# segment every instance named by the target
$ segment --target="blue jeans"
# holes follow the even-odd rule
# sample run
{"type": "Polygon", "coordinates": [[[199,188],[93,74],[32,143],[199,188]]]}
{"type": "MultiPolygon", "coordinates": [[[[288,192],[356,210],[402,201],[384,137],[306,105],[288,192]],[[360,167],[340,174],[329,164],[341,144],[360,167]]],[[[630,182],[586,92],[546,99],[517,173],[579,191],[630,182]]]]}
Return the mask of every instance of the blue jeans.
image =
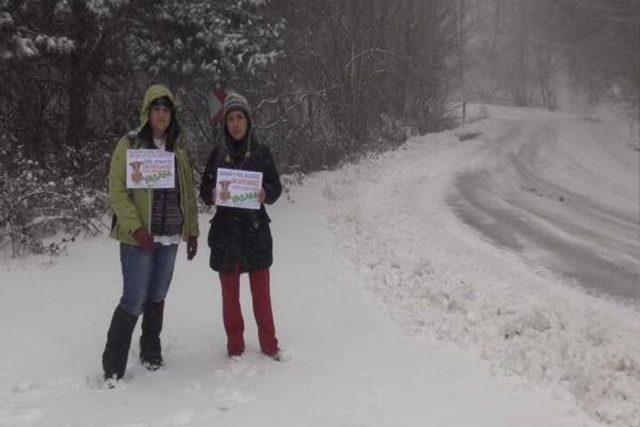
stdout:
{"type": "Polygon", "coordinates": [[[149,253],[137,246],[120,243],[120,256],[123,278],[123,294],[120,301],[120,306],[129,313],[137,316],[142,313],[146,302],[160,302],[164,300],[167,294],[172,278],[177,251],[177,244],[167,246],[155,243],[155,252],[149,253]]]}

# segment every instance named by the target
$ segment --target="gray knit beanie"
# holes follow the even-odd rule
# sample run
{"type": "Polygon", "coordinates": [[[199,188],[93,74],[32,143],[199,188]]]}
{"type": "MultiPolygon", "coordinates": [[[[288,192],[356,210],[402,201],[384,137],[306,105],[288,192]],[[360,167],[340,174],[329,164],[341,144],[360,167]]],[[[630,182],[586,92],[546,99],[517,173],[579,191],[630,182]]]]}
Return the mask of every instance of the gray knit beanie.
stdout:
{"type": "Polygon", "coordinates": [[[248,102],[245,97],[235,92],[231,92],[227,94],[225,99],[223,108],[224,114],[224,122],[226,125],[226,120],[228,113],[235,110],[239,110],[243,112],[246,116],[250,124],[252,121],[251,110],[248,102]]]}

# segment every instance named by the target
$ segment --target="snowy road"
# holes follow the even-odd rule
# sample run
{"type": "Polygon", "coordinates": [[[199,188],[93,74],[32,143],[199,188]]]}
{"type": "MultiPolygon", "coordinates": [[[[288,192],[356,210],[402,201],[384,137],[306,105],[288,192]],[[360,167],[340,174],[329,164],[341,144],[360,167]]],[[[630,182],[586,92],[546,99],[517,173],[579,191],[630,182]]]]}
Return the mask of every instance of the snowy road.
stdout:
{"type": "Polygon", "coordinates": [[[0,367],[0,427],[46,426],[129,427],[176,426],[315,426],[319,427],[366,426],[459,426],[593,427],[597,425],[577,408],[572,398],[527,383],[520,378],[493,375],[489,364],[463,349],[432,340],[418,340],[405,336],[403,329],[386,315],[387,310],[359,285],[360,272],[334,242],[324,194],[326,180],[320,175],[293,192],[294,204],[284,200],[272,210],[277,260],[272,281],[274,306],[280,342],[294,357],[289,363],[279,364],[259,355],[246,282],[242,292],[248,348],[241,360],[231,361],[226,357],[218,286],[208,268],[205,250],[192,264],[180,258],[168,302],[163,338],[166,367],[156,373],[148,373],[136,361],[137,344],[132,347],[127,378],[117,391],[98,387],[100,354],[111,309],[120,291],[115,244],[106,238],[85,242],[71,249],[69,257],[52,260],[32,259],[3,267],[0,306],[0,337],[3,363],[0,367]]]}
{"type": "Polygon", "coordinates": [[[602,123],[593,123],[576,116],[527,111],[523,112],[496,110],[501,124],[500,132],[484,136],[472,158],[466,161],[469,170],[457,178],[449,202],[463,221],[477,229],[496,243],[518,252],[534,262],[542,263],[593,291],[640,303],[640,183],[638,153],[631,150],[627,140],[613,129],[604,135],[602,123]]]}
{"type": "Polygon", "coordinates": [[[489,118],[476,123],[466,131],[483,133],[479,138],[460,142],[451,131],[413,139],[396,151],[379,155],[317,178],[323,180],[329,220],[336,239],[337,253],[359,273],[359,283],[384,303],[391,317],[411,336],[455,342],[489,360],[497,372],[517,375],[567,393],[592,417],[617,426],[640,426],[640,320],[633,285],[634,262],[637,273],[637,227],[632,219],[638,211],[638,154],[615,122],[590,122],[574,116],[525,109],[489,108],[489,118]],[[576,286],[571,274],[597,282],[598,276],[609,279],[597,292],[585,292],[583,286],[576,286]],[[608,139],[615,139],[619,144],[601,145],[608,139]],[[605,289],[620,298],[609,298],[601,289],[605,289]],[[615,287],[609,287],[610,277],[616,277],[615,287]]]}
{"type": "MultiPolygon", "coordinates": [[[[207,266],[207,247],[201,237],[201,252],[191,264],[181,255],[168,299],[163,341],[166,366],[156,373],[146,372],[136,361],[137,344],[132,345],[128,377],[117,391],[97,387],[108,319],[121,290],[116,244],[105,236],[77,243],[60,258],[30,257],[24,260],[0,259],[0,427],[47,426],[145,427],[150,426],[469,426],[592,427],[604,423],[617,427],[640,426],[640,317],[635,307],[588,293],[547,268],[543,258],[529,258],[533,243],[518,235],[499,244],[459,217],[462,208],[477,216],[469,200],[504,202],[509,200],[529,218],[532,212],[553,217],[556,232],[545,231],[549,239],[580,244],[598,231],[565,240],[566,204],[523,188],[517,197],[509,198],[522,185],[535,185],[538,193],[552,195],[550,183],[562,188],[574,215],[582,214],[579,205],[602,201],[617,218],[624,218],[632,201],[625,200],[627,192],[594,188],[599,179],[579,179],[560,167],[539,173],[541,154],[550,146],[530,144],[540,129],[568,130],[551,126],[557,116],[522,118],[531,112],[492,110],[496,117],[476,123],[483,137],[460,143],[452,131],[412,139],[398,149],[331,171],[314,174],[270,209],[275,249],[272,286],[277,332],[283,346],[294,356],[289,363],[279,364],[259,355],[246,282],[242,292],[248,350],[239,362],[226,358],[218,282],[207,266]],[[497,147],[502,140],[506,153],[536,148],[538,154],[524,156],[536,164],[536,177],[525,181],[497,147]],[[466,185],[464,179],[481,172],[491,180],[491,186],[466,185]],[[501,175],[486,166],[504,163],[511,174],[501,175]],[[520,143],[507,144],[509,133],[520,143]],[[467,200],[459,195],[461,190],[473,196],[467,200]]],[[[616,220],[602,221],[590,210],[575,223],[583,229],[592,222],[617,234],[599,256],[612,262],[634,246],[616,228],[616,220]]],[[[624,183],[627,172],[617,163],[599,174],[624,183]]],[[[202,215],[201,225],[206,232],[208,215],[202,215]]],[[[520,231],[506,227],[505,236],[520,231]]],[[[585,131],[578,125],[571,135],[585,131]]]]}

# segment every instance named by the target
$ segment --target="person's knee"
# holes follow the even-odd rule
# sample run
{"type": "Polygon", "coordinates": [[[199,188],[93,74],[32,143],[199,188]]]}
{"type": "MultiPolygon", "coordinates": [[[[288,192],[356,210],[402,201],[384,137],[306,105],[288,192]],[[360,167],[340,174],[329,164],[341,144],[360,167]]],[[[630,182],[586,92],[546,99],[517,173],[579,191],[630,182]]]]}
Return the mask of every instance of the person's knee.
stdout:
{"type": "Polygon", "coordinates": [[[144,299],[130,298],[123,296],[120,302],[121,307],[127,312],[132,315],[137,316],[141,315],[143,311],[144,299]]]}
{"type": "Polygon", "coordinates": [[[168,288],[167,290],[161,291],[151,292],[147,297],[145,301],[144,306],[157,305],[164,302],[168,293],[168,288]]]}

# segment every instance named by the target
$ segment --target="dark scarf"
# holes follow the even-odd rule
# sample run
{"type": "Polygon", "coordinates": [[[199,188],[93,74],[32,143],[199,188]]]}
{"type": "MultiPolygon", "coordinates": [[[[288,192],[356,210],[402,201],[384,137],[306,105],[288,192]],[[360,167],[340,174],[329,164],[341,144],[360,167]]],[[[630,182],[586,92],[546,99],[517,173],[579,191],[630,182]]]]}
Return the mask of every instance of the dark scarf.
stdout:
{"type": "Polygon", "coordinates": [[[241,140],[234,140],[230,135],[226,135],[225,142],[225,147],[227,151],[227,159],[224,159],[232,163],[237,167],[241,169],[246,160],[250,155],[250,139],[249,133],[241,140]]]}

